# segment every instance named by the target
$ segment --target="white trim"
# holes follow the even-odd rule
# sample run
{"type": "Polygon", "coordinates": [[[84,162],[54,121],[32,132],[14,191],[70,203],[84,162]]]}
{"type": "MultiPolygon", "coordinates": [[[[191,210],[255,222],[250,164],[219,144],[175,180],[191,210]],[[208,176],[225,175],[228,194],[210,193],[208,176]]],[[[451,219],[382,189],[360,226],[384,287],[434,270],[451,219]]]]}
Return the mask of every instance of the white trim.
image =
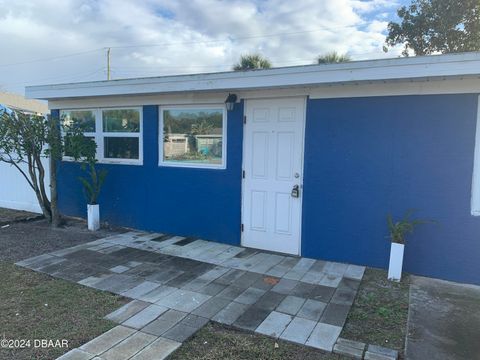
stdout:
{"type": "Polygon", "coordinates": [[[336,98],[359,97],[394,96],[415,95],[455,94],[464,93],[480,93],[480,78],[476,77],[474,78],[452,79],[444,79],[388,82],[373,82],[343,85],[339,84],[312,88],[310,94],[310,99],[336,98]]]}
{"type": "Polygon", "coordinates": [[[127,106],[144,106],[148,105],[163,106],[186,105],[191,105],[195,104],[204,105],[208,104],[217,105],[225,102],[228,92],[207,92],[209,93],[189,92],[191,93],[167,94],[139,95],[134,95],[126,97],[118,96],[92,97],[88,98],[66,99],[53,100],[49,101],[49,109],[63,109],[74,108],[80,106],[89,108],[127,106]]]}
{"type": "Polygon", "coordinates": [[[158,166],[163,167],[194,168],[203,169],[224,170],[227,166],[227,133],[228,111],[227,111],[224,103],[217,103],[215,104],[197,104],[177,105],[159,106],[159,128],[158,147],[159,159],[158,166]],[[222,109],[222,164],[213,164],[180,162],[176,163],[163,161],[163,139],[164,135],[163,126],[163,112],[166,110],[177,110],[180,109],[222,109]]]}
{"type": "MultiPolygon", "coordinates": [[[[97,118],[98,114],[96,110],[97,109],[88,108],[80,107],[82,108],[63,109],[63,108],[59,110],[60,132],[62,139],[65,135],[61,122],[62,118],[62,112],[81,111],[90,111],[93,113],[95,120],[95,132],[83,132],[84,136],[93,138],[96,144],[97,144],[97,148],[98,150],[97,135],[97,131],[98,127],[97,118]]],[[[62,157],[62,161],[71,162],[75,162],[76,160],[72,157],[63,155],[62,157]]]]}
{"type": "Polygon", "coordinates": [[[26,87],[26,94],[27,98],[48,99],[63,99],[67,98],[162,93],[170,93],[204,91],[228,91],[233,89],[237,91],[259,89],[290,87],[304,87],[330,84],[366,82],[371,81],[389,81],[452,77],[478,77],[480,73],[480,52],[377,60],[355,61],[338,64],[320,65],[309,65],[249,71],[237,71],[217,73],[142,78],[106,81],[34,86],[26,87]]]}
{"type": "Polygon", "coordinates": [[[471,211],[473,216],[480,216],[480,97],[479,95],[477,106],[477,114],[476,133],[475,148],[473,169],[472,186],[471,211]]]}
{"type": "MultiPolygon", "coordinates": [[[[307,100],[308,100],[306,96],[297,96],[293,97],[282,97],[287,99],[303,98],[303,118],[302,135],[303,141],[301,149],[301,162],[300,191],[300,195],[299,202],[300,200],[299,223],[299,238],[297,254],[298,256],[302,256],[302,249],[303,211],[304,181],[305,146],[306,124],[307,100]]],[[[241,186],[241,223],[245,224],[244,218],[245,214],[244,203],[245,182],[242,177],[241,186]]],[[[242,148],[242,171],[246,169],[245,162],[246,157],[245,152],[246,139],[245,132],[245,122],[242,131],[243,135],[242,148]]],[[[246,100],[244,106],[244,114],[248,114],[248,100],[246,100]]],[[[240,232],[241,245],[244,245],[244,232],[240,232]]],[[[262,100],[259,98],[257,99],[253,98],[250,100],[262,100]]],[[[281,97],[272,98],[272,100],[281,98],[281,97]]]]}
{"type": "MultiPolygon", "coordinates": [[[[376,82],[342,85],[324,85],[312,87],[295,87],[280,89],[251,90],[235,91],[239,99],[251,99],[308,96],[312,99],[356,97],[420,95],[467,93],[480,93],[480,78],[465,78],[463,79],[446,79],[393,82],[376,82]]],[[[111,96],[71,99],[49,100],[49,109],[90,108],[105,107],[157,105],[164,106],[202,104],[215,104],[223,103],[228,95],[228,92],[184,92],[186,93],[174,94],[137,95],[127,97],[117,96],[111,96]]]]}
{"type": "Polygon", "coordinates": [[[301,149],[301,172],[300,195],[300,211],[299,215],[300,217],[299,222],[300,226],[299,233],[299,240],[300,238],[299,244],[298,255],[302,257],[302,241],[303,219],[303,209],[304,187],[304,175],[305,151],[306,133],[305,131],[307,118],[306,120],[307,113],[306,115],[307,109],[307,99],[305,96],[303,106],[303,120],[302,135],[303,141],[301,149]]]}
{"type": "MultiPolygon", "coordinates": [[[[98,163],[103,164],[135,165],[143,165],[143,107],[127,107],[123,106],[121,107],[104,107],[88,108],[84,107],[80,108],[62,108],[59,113],[60,119],[62,111],[93,111],[95,118],[95,133],[91,132],[85,133],[85,136],[92,137],[94,138],[97,145],[96,156],[98,163]],[[103,110],[135,110],[139,112],[139,133],[127,132],[103,132],[103,110]],[[139,139],[139,159],[126,159],[108,158],[104,157],[104,139],[108,137],[134,137],[139,139]]],[[[74,161],[73,157],[63,156],[62,161],[74,161]]]]}

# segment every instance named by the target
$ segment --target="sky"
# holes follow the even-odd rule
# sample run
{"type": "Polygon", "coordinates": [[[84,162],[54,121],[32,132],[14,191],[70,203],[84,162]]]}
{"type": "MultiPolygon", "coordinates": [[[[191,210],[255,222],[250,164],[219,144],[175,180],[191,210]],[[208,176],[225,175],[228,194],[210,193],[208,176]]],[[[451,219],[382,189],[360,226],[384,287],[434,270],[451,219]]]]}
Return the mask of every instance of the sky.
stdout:
{"type": "Polygon", "coordinates": [[[0,90],[24,94],[24,86],[102,80],[107,78],[106,48],[110,48],[111,78],[115,79],[178,74],[229,71],[242,54],[259,53],[267,57],[275,67],[312,64],[318,55],[333,51],[348,54],[354,60],[396,57],[400,55],[401,47],[390,49],[388,53],[383,53],[388,21],[398,21],[395,10],[402,5],[409,4],[407,0],[179,0],[0,0],[0,90]]]}

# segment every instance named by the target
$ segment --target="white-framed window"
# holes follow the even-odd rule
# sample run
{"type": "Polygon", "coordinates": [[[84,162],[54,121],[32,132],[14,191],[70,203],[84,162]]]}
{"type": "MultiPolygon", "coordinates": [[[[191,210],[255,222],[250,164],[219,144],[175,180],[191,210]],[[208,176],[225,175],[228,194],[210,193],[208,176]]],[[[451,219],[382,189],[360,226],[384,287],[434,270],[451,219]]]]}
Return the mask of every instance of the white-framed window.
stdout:
{"type": "Polygon", "coordinates": [[[165,166],[222,169],[226,169],[226,139],[227,117],[225,105],[195,105],[169,106],[161,106],[159,113],[159,166],[165,166]]]}
{"type": "Polygon", "coordinates": [[[472,188],[471,211],[472,215],[476,216],[480,216],[480,97],[479,95],[477,106],[477,112],[476,135],[475,147],[474,160],[474,166],[472,184],[472,188]]]}
{"type": "MultiPolygon", "coordinates": [[[[142,109],[135,107],[124,107],[120,108],[73,109],[60,111],[60,117],[62,133],[64,135],[66,126],[78,125],[82,127],[85,136],[95,141],[97,148],[96,156],[99,163],[106,163],[139,165],[143,164],[143,124],[142,109]]],[[[63,160],[74,160],[66,153],[63,160]]]]}

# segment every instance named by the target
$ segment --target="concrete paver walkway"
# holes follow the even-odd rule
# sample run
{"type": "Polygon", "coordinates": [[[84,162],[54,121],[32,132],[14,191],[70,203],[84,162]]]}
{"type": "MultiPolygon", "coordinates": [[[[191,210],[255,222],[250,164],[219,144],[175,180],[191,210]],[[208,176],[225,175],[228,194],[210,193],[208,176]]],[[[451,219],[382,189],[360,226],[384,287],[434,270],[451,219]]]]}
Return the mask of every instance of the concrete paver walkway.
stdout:
{"type": "Polygon", "coordinates": [[[134,300],[106,317],[118,323],[117,327],[86,344],[64,355],[61,359],[163,359],[210,320],[332,352],[343,327],[364,273],[364,267],[282,255],[191,238],[134,232],[129,232],[43,255],[16,264],[87,286],[123,295],[134,300]]]}
{"type": "Polygon", "coordinates": [[[437,360],[449,360],[480,359],[480,309],[480,287],[471,285],[464,285],[435,279],[411,276],[412,282],[410,290],[410,308],[406,346],[406,358],[410,360],[422,360],[426,359],[437,360]]]}

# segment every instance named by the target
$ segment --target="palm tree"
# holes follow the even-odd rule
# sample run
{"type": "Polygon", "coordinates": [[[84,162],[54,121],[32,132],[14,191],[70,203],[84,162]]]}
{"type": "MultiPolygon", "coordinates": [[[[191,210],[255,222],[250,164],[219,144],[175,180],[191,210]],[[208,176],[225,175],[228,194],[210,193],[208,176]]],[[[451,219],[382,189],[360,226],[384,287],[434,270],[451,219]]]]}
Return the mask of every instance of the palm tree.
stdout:
{"type": "Polygon", "coordinates": [[[345,54],[340,54],[335,51],[328,53],[321,55],[317,58],[317,63],[320,64],[329,64],[347,62],[351,61],[351,59],[349,55],[345,54]]]}
{"type": "Polygon", "coordinates": [[[271,62],[266,58],[259,54],[248,54],[244,55],[241,55],[239,62],[233,66],[233,70],[238,71],[258,69],[268,69],[272,67],[271,62]]]}

